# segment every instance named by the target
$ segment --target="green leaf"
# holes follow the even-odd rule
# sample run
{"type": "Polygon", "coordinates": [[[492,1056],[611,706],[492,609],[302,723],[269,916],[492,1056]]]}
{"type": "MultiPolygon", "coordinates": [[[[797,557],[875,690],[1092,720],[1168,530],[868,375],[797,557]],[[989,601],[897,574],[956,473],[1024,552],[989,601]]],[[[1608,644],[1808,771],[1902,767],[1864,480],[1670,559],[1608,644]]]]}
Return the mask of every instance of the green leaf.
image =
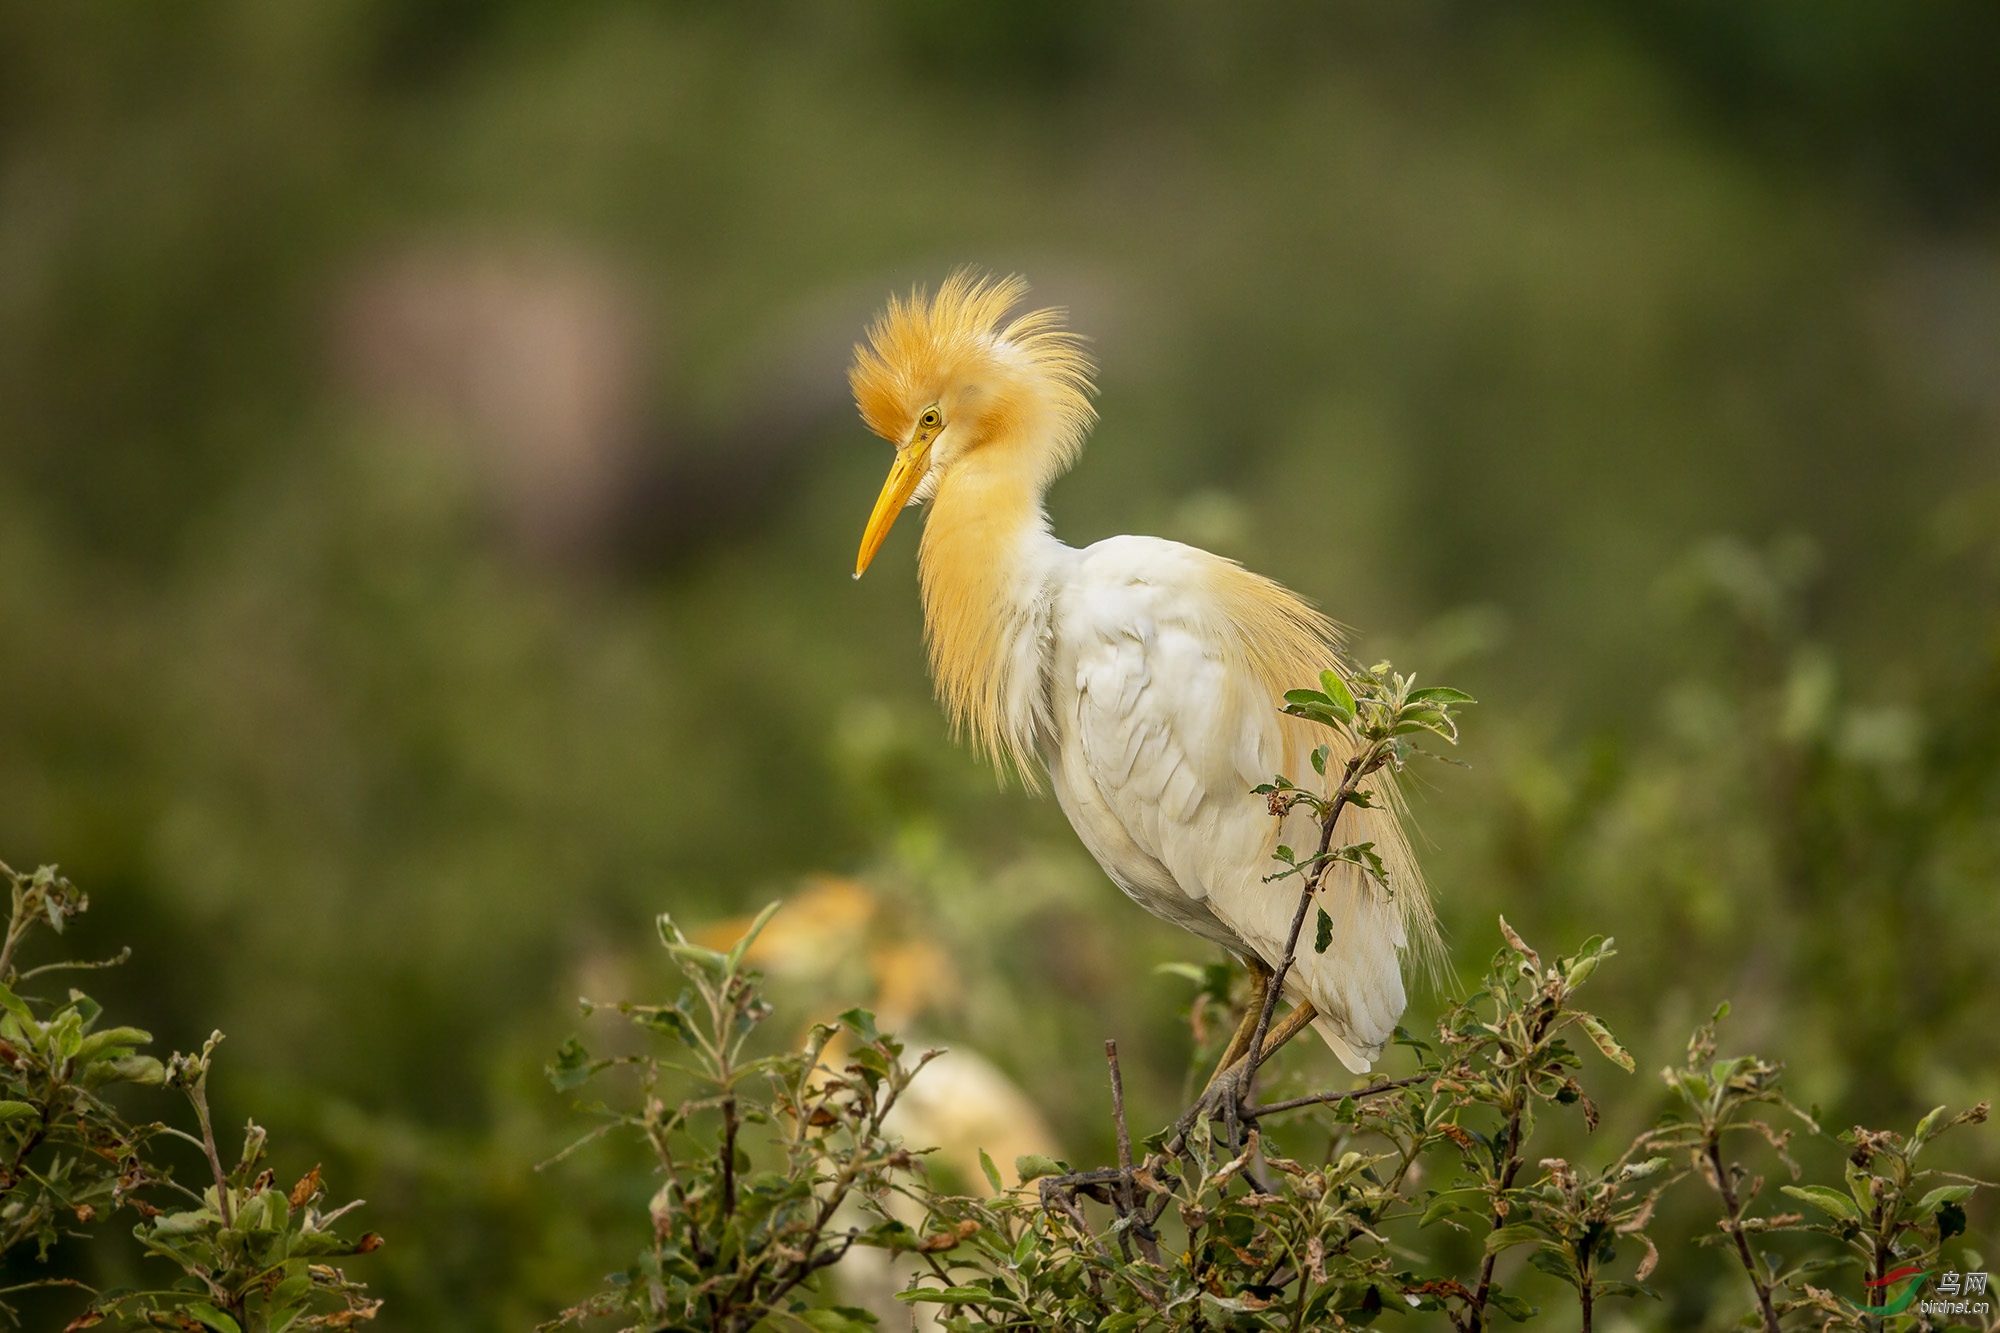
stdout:
{"type": "Polygon", "coordinates": [[[857,1007],[843,1012],[838,1017],[838,1021],[845,1025],[865,1042],[872,1044],[880,1039],[874,1014],[868,1010],[857,1007]]]}
{"type": "Polygon", "coordinates": [[[1976,1187],[1971,1184],[1942,1186],[1934,1189],[1923,1196],[1918,1205],[1920,1211],[1929,1212],[1943,1204],[1953,1202],[1960,1202],[1970,1197],[1976,1187]]]}
{"type": "Polygon", "coordinates": [[[1064,1168],[1062,1164],[1054,1159],[1040,1154],[1027,1154],[1017,1156],[1014,1163],[1018,1179],[1024,1184],[1043,1177],[1063,1174],[1064,1168]]]}
{"type": "Polygon", "coordinates": [[[1308,689],[1295,689],[1286,691],[1283,697],[1288,704],[1303,706],[1312,706],[1331,707],[1333,702],[1330,696],[1319,691],[1308,689]]]}
{"type": "Polygon", "coordinates": [[[1781,1187],[1781,1192],[1788,1196],[1801,1200],[1838,1219],[1858,1222],[1860,1218],[1859,1210],[1847,1195],[1823,1186],[1798,1186],[1786,1185],[1781,1187]]]}
{"type": "Polygon", "coordinates": [[[1002,1193],[1004,1189],[1000,1176],[995,1165],[985,1149],[981,1148],[979,1152],[979,1158],[982,1170],[993,1191],[997,1195],[1002,1193]]]}
{"type": "Polygon", "coordinates": [[[1306,719],[1333,728],[1339,728],[1349,720],[1331,706],[1319,704],[1293,704],[1287,706],[1284,711],[1288,714],[1306,719]]]}
{"type": "Polygon", "coordinates": [[[795,1317],[809,1327],[827,1333],[864,1333],[879,1326],[874,1314],[852,1307],[813,1308],[798,1312],[795,1317]]]}
{"type": "Polygon", "coordinates": [[[610,1064],[610,1060],[593,1060],[587,1050],[576,1036],[572,1035],[564,1043],[554,1059],[545,1066],[545,1072],[554,1088],[559,1092],[571,1090],[589,1079],[592,1075],[610,1064]]]}
{"type": "Polygon", "coordinates": [[[206,1207],[162,1214],[152,1221],[151,1228],[154,1237],[172,1237],[192,1235],[220,1222],[219,1214],[206,1207]]]}
{"type": "Polygon", "coordinates": [[[17,996],[12,989],[4,985],[0,985],[0,1007],[13,1016],[20,1022],[25,1032],[32,1037],[38,1037],[43,1027],[26,1003],[17,996]]]}
{"type": "Polygon", "coordinates": [[[636,1007],[631,1016],[636,1023],[658,1033],[675,1037],[688,1046],[697,1045],[694,1026],[688,1014],[676,1006],[636,1007]]]}
{"type": "Polygon", "coordinates": [[[27,1102],[15,1100],[0,1101],[0,1124],[22,1119],[37,1118],[40,1114],[39,1110],[33,1105],[27,1102]]]}
{"type": "Polygon", "coordinates": [[[1336,710],[1344,714],[1349,719],[1353,718],[1358,707],[1353,695],[1344,681],[1337,673],[1331,670],[1323,670],[1320,674],[1320,681],[1327,697],[1333,704],[1336,710]]]}
{"type": "Polygon", "coordinates": [[[1511,1320],[1518,1323],[1524,1322],[1539,1315],[1539,1308],[1531,1305],[1521,1298],[1510,1293],[1504,1292],[1496,1286],[1491,1292],[1489,1298],[1492,1305],[1511,1320]]]}
{"type": "Polygon", "coordinates": [[[1623,1049],[1603,1023],[1591,1014],[1580,1014],[1578,1021],[1599,1051],[1609,1060],[1628,1073],[1634,1072],[1636,1066],[1633,1057],[1623,1049]]]}
{"type": "Polygon", "coordinates": [[[1419,1222],[1419,1227],[1427,1227],[1448,1217],[1459,1215],[1482,1215],[1486,1212],[1484,1192],[1474,1189],[1460,1189],[1442,1192],[1430,1203],[1419,1222]]]}
{"type": "Polygon", "coordinates": [[[1418,731],[1429,731],[1455,744],[1457,739],[1457,729],[1450,719],[1432,709],[1421,709],[1406,715],[1390,730],[1391,737],[1412,734],[1418,731]]]}
{"type": "Polygon", "coordinates": [[[77,1055],[79,1061],[88,1061],[113,1050],[126,1051],[136,1047],[150,1044],[153,1039],[150,1033],[134,1027],[116,1027],[88,1035],[81,1043],[77,1055]]]}
{"type": "Polygon", "coordinates": [[[1581,1281],[1575,1260],[1566,1247],[1544,1241],[1528,1260],[1529,1266],[1576,1286],[1581,1281]]]}
{"type": "Polygon", "coordinates": [[[738,971],[745,953],[782,905],[782,900],[772,902],[762,909],[742,936],[731,949],[727,957],[727,969],[732,974],[738,971]]]}
{"type": "Polygon", "coordinates": [[[80,1080],[86,1087],[96,1087],[109,1082],[119,1081],[159,1087],[165,1080],[165,1069],[160,1061],[148,1055],[124,1053],[92,1061],[83,1071],[80,1080]]]}
{"type": "Polygon", "coordinates": [[[1947,1109],[1946,1105],[1940,1105],[1934,1108],[1921,1119],[1913,1135],[1914,1144],[1920,1145],[1926,1142],[1938,1133],[1947,1109]]]}
{"type": "Polygon", "coordinates": [[[1537,1227],[1527,1224],[1513,1224],[1500,1227],[1488,1234],[1485,1243],[1485,1252],[1491,1254],[1515,1245],[1535,1242],[1543,1239],[1543,1234],[1537,1227]]]}
{"type": "Polygon", "coordinates": [[[1331,918],[1323,908],[1318,908],[1315,929],[1314,950],[1316,954],[1324,954],[1331,945],[1333,924],[1331,918]]]}
{"type": "Polygon", "coordinates": [[[959,1305],[989,1301],[995,1296],[992,1291],[978,1287],[955,1286],[941,1289],[929,1288],[896,1293],[895,1300],[907,1302],[923,1302],[959,1305]]]}
{"type": "Polygon", "coordinates": [[[217,1333],[242,1333],[241,1327],[234,1318],[210,1304],[203,1302],[196,1302],[185,1307],[187,1313],[217,1333]]]}
{"type": "Polygon", "coordinates": [[[1452,705],[1477,703],[1476,699],[1460,690],[1448,687],[1436,686],[1412,691],[1407,697],[1408,703],[1423,703],[1452,705]]]}

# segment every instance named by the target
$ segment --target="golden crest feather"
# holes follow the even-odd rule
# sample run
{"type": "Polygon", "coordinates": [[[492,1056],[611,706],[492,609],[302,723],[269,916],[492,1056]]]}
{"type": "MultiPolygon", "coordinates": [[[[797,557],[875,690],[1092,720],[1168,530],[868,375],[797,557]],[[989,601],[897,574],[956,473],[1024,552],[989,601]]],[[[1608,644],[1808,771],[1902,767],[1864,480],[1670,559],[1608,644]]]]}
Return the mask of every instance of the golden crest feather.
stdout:
{"type": "Polygon", "coordinates": [[[995,277],[962,267],[950,273],[933,297],[918,288],[906,299],[893,296],[869,328],[866,344],[857,344],[848,379],[862,417],[872,432],[900,446],[909,436],[921,411],[953,391],[969,386],[983,387],[994,411],[981,434],[987,439],[1027,438],[1040,447],[1044,484],[1072,464],[1096,415],[1091,405],[1093,367],[1079,336],[1066,329],[1061,308],[1041,308],[1007,319],[1030,289],[1020,276],[995,277]]]}

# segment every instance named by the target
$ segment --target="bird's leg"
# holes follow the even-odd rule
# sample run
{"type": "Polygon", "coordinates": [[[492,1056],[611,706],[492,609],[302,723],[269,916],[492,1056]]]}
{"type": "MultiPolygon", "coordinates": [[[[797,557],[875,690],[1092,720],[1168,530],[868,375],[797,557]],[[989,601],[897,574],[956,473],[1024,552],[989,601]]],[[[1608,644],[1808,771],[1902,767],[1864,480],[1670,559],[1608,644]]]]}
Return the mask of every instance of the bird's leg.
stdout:
{"type": "Polygon", "coordinates": [[[1281,1020],[1267,1032],[1258,1064],[1266,1062],[1282,1047],[1313,1021],[1319,1015],[1312,1001],[1301,1001],[1281,1020]]]}
{"type": "Polygon", "coordinates": [[[1242,1021],[1234,1032],[1204,1090],[1204,1096],[1222,1075],[1241,1059],[1248,1049],[1261,1015],[1273,972],[1261,959],[1253,956],[1245,960],[1251,981],[1251,992],[1242,1021]]]}
{"type": "MultiPolygon", "coordinates": [[[[1226,1117],[1233,1120],[1233,1108],[1241,1098],[1249,1070],[1247,1052],[1250,1036],[1243,1033],[1242,1052],[1238,1052],[1235,1040],[1203,1092],[1200,1102],[1212,1109],[1223,1108],[1226,1117]]],[[[1318,1011],[1311,1001],[1302,1000],[1267,1031],[1257,1063],[1260,1067],[1317,1017],[1318,1011]]],[[[1252,1034],[1259,1011],[1254,1007],[1250,1015],[1252,1034]]]]}

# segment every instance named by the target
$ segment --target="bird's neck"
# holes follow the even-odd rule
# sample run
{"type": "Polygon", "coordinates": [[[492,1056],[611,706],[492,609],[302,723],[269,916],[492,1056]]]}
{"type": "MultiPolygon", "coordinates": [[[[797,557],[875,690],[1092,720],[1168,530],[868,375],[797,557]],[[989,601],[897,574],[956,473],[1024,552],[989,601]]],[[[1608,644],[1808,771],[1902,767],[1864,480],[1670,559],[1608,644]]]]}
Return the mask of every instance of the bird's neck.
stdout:
{"type": "Polygon", "coordinates": [[[959,459],[940,479],[923,532],[919,562],[927,640],[936,689],[950,719],[997,763],[1009,763],[1033,785],[1037,733],[1043,728],[1046,692],[1042,677],[1046,655],[1052,572],[1068,549],[1052,536],[1042,502],[1043,482],[1019,450],[983,449],[959,459]]]}

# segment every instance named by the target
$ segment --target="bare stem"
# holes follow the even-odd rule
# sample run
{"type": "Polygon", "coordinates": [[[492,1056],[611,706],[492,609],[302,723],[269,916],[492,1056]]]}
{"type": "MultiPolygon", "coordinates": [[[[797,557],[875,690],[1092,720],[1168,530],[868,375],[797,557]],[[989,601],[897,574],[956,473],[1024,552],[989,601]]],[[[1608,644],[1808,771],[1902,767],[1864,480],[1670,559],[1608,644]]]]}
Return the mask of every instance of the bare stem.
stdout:
{"type": "Polygon", "coordinates": [[[206,1070],[187,1086],[187,1095],[195,1111],[201,1131],[203,1149],[215,1181],[220,1216],[225,1228],[233,1226],[233,1207],[227,1175],[220,1158],[213,1133],[211,1116],[205,1093],[206,1070]]]}
{"type": "Polygon", "coordinates": [[[1757,1297],[1760,1317],[1764,1333],[1779,1333],[1779,1322],[1771,1300],[1771,1288],[1759,1271],[1754,1253],[1747,1240],[1742,1221],[1742,1205],[1720,1151],[1719,1133],[1712,1131],[1706,1136],[1705,1153],[1715,1186],[1726,1210],[1724,1228],[1730,1233],[1740,1261],[1751,1281],[1757,1297]]]}
{"type": "Polygon", "coordinates": [[[1341,784],[1320,819],[1320,839],[1310,864],[1313,868],[1303,875],[1299,898],[1288,934],[1285,951],[1266,991],[1263,1007],[1248,1050],[1242,1080],[1234,1095],[1239,1106],[1250,1098],[1256,1073],[1263,1062],[1276,1052],[1265,1052],[1263,1043],[1285,981],[1295,961],[1298,942],[1309,909],[1333,864],[1328,858],[1338,820],[1364,779],[1382,765],[1382,746],[1378,742],[1362,750],[1346,763],[1341,784]]]}
{"type": "Polygon", "coordinates": [[[1243,1107],[1240,1114],[1244,1119],[1253,1121],[1261,1117],[1311,1105],[1335,1103],[1348,1100],[1357,1100],[1425,1081],[1429,1078],[1430,1074],[1420,1074],[1400,1079],[1380,1082],[1361,1088],[1344,1091],[1325,1091],[1270,1104],[1243,1107]]]}
{"type": "Polygon", "coordinates": [[[8,983],[11,973],[13,956],[20,941],[32,926],[34,918],[23,910],[23,895],[20,876],[0,861],[0,872],[4,872],[12,882],[12,909],[4,943],[0,945],[0,984],[8,983]]]}
{"type": "MultiPolygon", "coordinates": [[[[1506,1222],[1505,1194],[1512,1186],[1521,1166],[1522,1117],[1532,1094],[1529,1083],[1535,1063],[1534,1056],[1558,1009],[1552,1002],[1542,1005],[1530,1031],[1527,1047],[1513,1068],[1514,1097],[1508,1114],[1506,1148],[1495,1190],[1495,1207],[1488,1226],[1497,1231],[1506,1222]]],[[[1465,1327],[1468,1333],[1476,1333],[1485,1326],[1484,1311],[1490,1298],[1498,1252],[1490,1251],[1482,1259],[1478,1283],[1470,1297],[1465,1327]]]]}
{"type": "Polygon", "coordinates": [[[724,1122],[724,1132],[722,1144],[722,1206],[724,1217],[733,1214],[736,1203],[735,1156],[738,1127],[735,1098],[724,1098],[721,1106],[724,1122]]]}
{"type": "Polygon", "coordinates": [[[1127,1225],[1145,1259],[1157,1265],[1162,1260],[1149,1219],[1137,1207],[1134,1191],[1131,1139],[1125,1108],[1121,1069],[1115,1040],[1106,1040],[1105,1048],[1110,1078],[1119,1163],[1119,1196],[1121,1213],[1130,1220],[1127,1225]]]}

